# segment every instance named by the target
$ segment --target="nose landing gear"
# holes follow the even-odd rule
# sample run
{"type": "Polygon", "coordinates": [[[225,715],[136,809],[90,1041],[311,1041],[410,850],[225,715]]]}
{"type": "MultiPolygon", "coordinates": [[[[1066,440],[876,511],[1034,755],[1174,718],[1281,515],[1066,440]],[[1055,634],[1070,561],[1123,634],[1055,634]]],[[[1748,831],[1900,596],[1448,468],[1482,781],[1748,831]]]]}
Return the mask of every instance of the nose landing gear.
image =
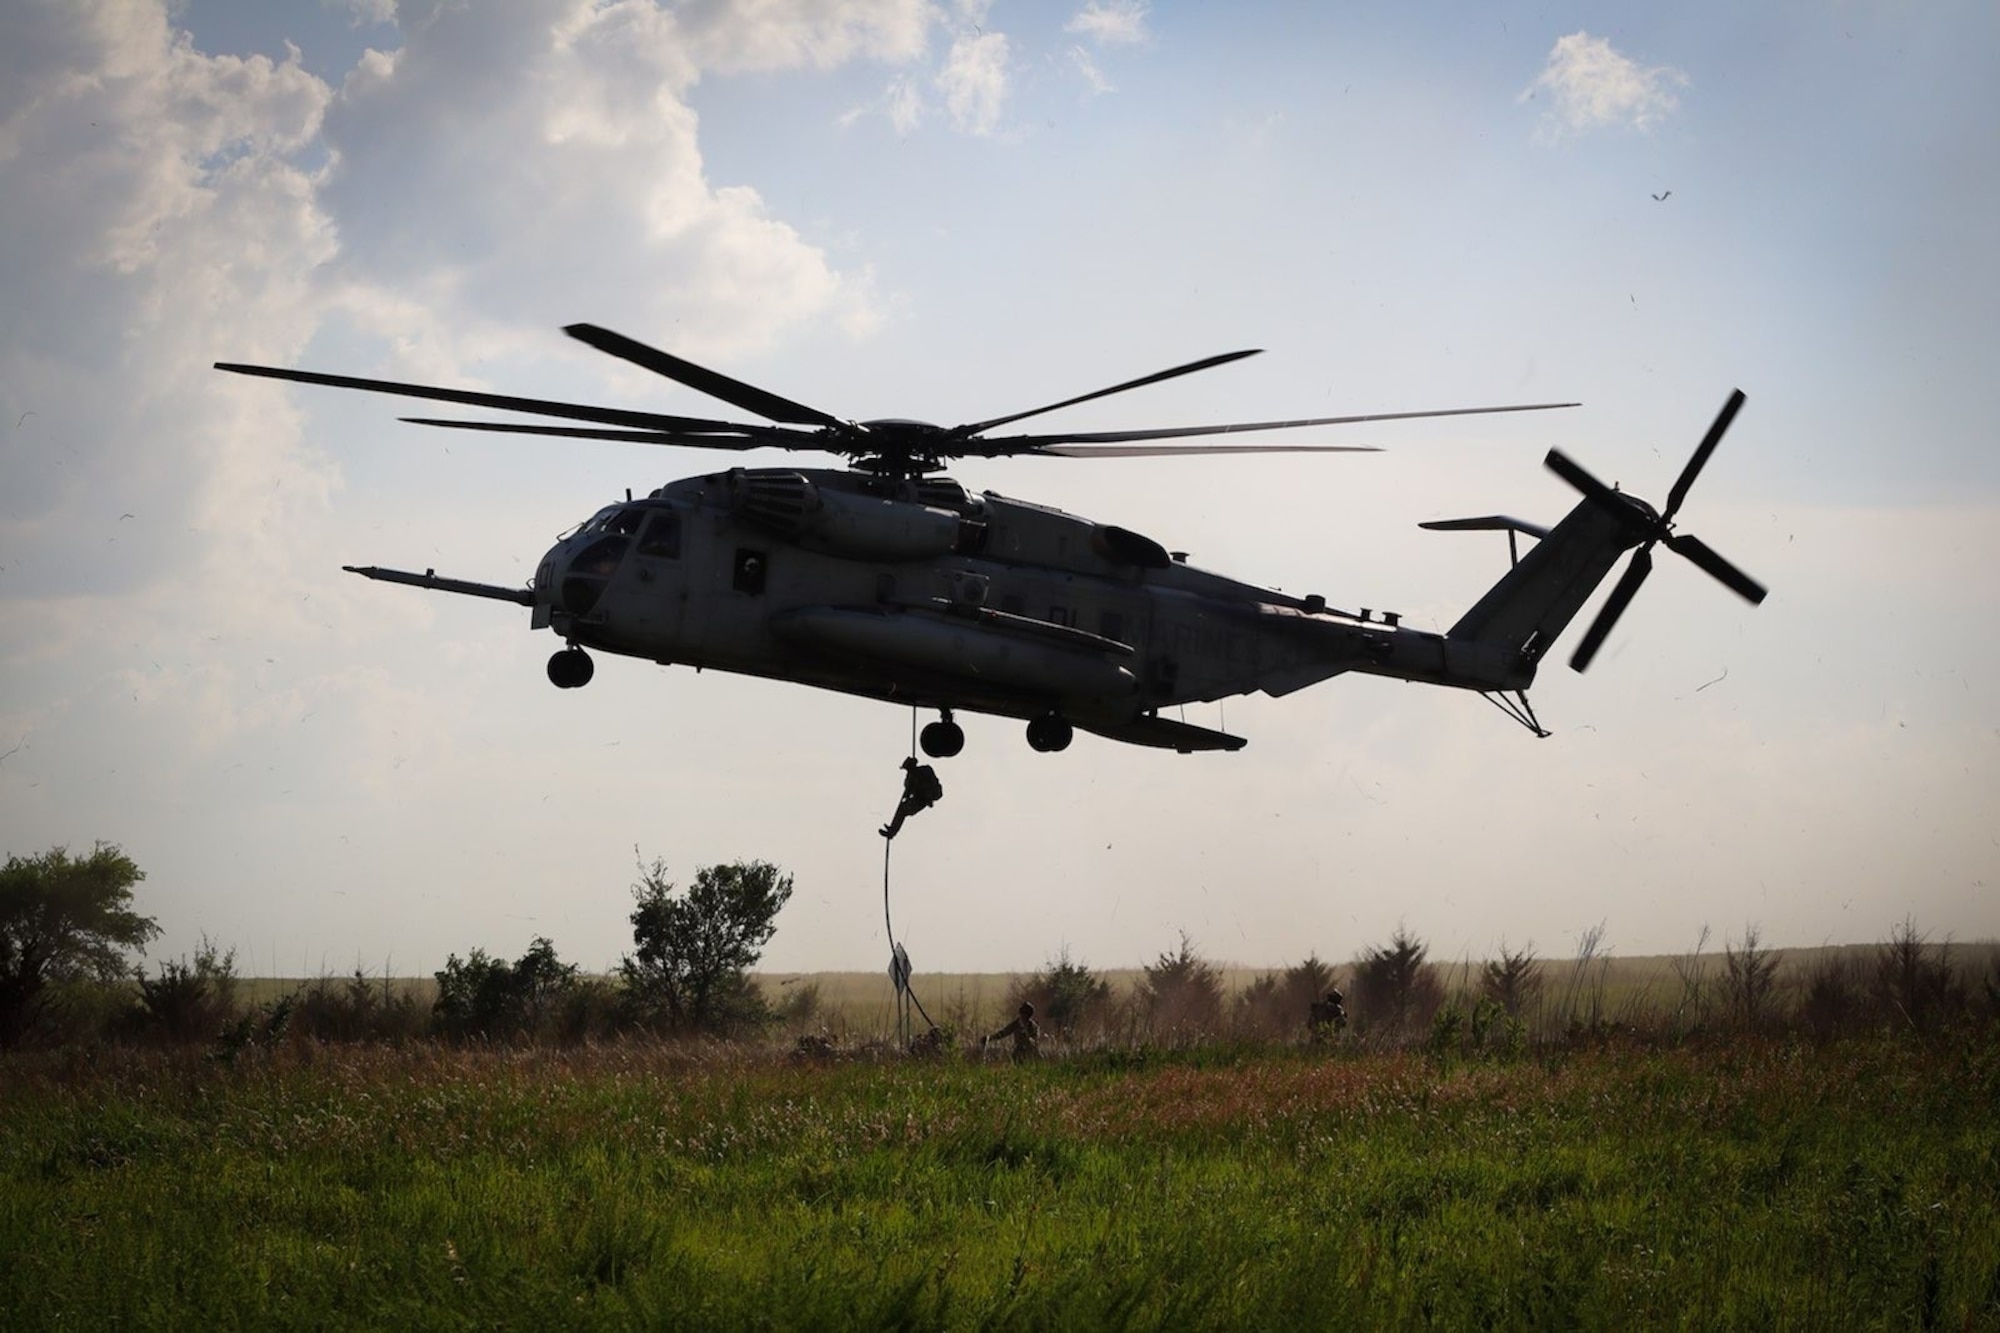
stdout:
{"type": "Polygon", "coordinates": [[[1031,748],[1038,752],[1058,752],[1068,748],[1073,738],[1073,726],[1058,714],[1050,713],[1036,717],[1029,722],[1026,735],[1031,748]]]}
{"type": "Polygon", "coordinates": [[[949,710],[944,710],[940,719],[923,727],[919,736],[919,743],[925,754],[934,758],[946,758],[956,756],[964,748],[965,738],[961,727],[955,723],[949,710]]]}
{"type": "Polygon", "coordinates": [[[561,689],[580,688],[591,680],[594,674],[594,662],[584,650],[571,646],[552,655],[547,664],[547,675],[552,684],[561,689]]]}

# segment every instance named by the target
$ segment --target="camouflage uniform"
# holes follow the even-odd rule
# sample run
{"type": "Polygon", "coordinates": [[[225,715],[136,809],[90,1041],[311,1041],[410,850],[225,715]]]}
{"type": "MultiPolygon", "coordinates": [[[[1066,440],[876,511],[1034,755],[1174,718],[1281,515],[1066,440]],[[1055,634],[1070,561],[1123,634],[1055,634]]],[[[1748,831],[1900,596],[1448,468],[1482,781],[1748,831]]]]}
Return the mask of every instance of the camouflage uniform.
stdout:
{"type": "Polygon", "coordinates": [[[1337,989],[1331,989],[1325,999],[1311,1002],[1308,1023],[1310,1035],[1315,1042],[1330,1040],[1333,1035],[1347,1026],[1343,994],[1337,989]]]}
{"type": "Polygon", "coordinates": [[[1012,1058],[1016,1063],[1040,1058],[1038,1046],[1040,1030],[1033,1017],[1034,1009],[1032,1003],[1024,1002],[1020,1007],[1016,1018],[1005,1027],[986,1040],[997,1041],[1009,1037],[1013,1038],[1012,1058]]]}

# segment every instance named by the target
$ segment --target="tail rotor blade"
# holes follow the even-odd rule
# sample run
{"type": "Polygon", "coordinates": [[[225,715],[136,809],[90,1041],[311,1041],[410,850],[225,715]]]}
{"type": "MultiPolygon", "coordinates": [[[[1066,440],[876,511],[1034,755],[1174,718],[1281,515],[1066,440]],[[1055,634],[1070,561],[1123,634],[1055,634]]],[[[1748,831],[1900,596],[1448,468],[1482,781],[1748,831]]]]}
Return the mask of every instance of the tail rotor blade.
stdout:
{"type": "Polygon", "coordinates": [[[1669,522],[1679,509],[1693,483],[1745,401],[1745,394],[1739,389],[1733,391],[1670,491],[1661,521],[1669,522]]]}
{"type": "Polygon", "coordinates": [[[1760,604],[1768,592],[1764,587],[1717,553],[1696,537],[1676,534],[1665,538],[1668,546],[1753,604],[1760,604]]]}
{"type": "Polygon", "coordinates": [[[1596,619],[1592,623],[1571,660],[1571,667],[1580,673],[1586,669],[1651,570],[1650,546],[1641,546],[1635,552],[1632,560],[1616,585],[1596,619]]]}
{"type": "Polygon", "coordinates": [[[1602,504],[1608,504],[1616,508],[1622,508],[1618,501],[1618,492],[1607,486],[1558,449],[1551,449],[1545,459],[1546,466],[1579,491],[1602,504]]]}

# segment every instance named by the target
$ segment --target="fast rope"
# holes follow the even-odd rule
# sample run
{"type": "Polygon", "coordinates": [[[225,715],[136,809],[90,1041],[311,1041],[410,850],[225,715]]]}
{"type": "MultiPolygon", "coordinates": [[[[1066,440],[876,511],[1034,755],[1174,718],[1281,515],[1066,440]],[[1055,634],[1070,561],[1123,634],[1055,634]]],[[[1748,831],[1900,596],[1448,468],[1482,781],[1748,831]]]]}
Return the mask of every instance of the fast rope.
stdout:
{"type": "MultiPolygon", "coordinates": [[[[899,795],[899,810],[892,825],[883,827],[884,845],[883,887],[885,932],[891,947],[889,971],[896,993],[899,1042],[907,1049],[911,1044],[911,1027],[908,1007],[913,1004],[933,1034],[939,1029],[922,1005],[910,984],[911,966],[907,953],[895,939],[890,907],[890,862],[894,839],[903,821],[902,799],[899,795]]],[[[911,713],[911,740],[909,757],[905,764],[906,771],[916,764],[917,740],[916,708],[911,713]]]]}
{"type": "Polygon", "coordinates": [[[912,1003],[931,1031],[937,1031],[937,1026],[924,1009],[910,982],[911,968],[907,954],[895,939],[890,911],[890,859],[894,839],[885,839],[883,881],[885,932],[892,947],[890,974],[896,989],[899,1011],[899,1040],[907,1047],[910,1041],[907,1005],[912,1003]]]}

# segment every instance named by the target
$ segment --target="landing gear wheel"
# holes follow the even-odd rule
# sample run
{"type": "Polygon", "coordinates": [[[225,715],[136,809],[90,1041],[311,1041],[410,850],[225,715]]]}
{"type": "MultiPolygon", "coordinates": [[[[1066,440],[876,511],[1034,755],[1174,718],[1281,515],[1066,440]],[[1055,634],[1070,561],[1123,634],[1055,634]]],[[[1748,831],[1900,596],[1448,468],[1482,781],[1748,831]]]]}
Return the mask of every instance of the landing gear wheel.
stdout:
{"type": "Polygon", "coordinates": [[[1068,748],[1073,738],[1073,726],[1058,715],[1051,713],[1032,719],[1027,727],[1027,738],[1031,748],[1038,752],[1058,752],[1068,748]]]}
{"type": "Polygon", "coordinates": [[[558,688],[567,689],[580,688],[591,680],[594,674],[594,662],[586,652],[579,648],[572,647],[557,652],[548,660],[547,671],[549,680],[558,688]]]}
{"type": "Polygon", "coordinates": [[[934,758],[948,758],[958,755],[964,747],[965,739],[962,728],[948,717],[923,726],[918,740],[925,754],[934,758]]]}

